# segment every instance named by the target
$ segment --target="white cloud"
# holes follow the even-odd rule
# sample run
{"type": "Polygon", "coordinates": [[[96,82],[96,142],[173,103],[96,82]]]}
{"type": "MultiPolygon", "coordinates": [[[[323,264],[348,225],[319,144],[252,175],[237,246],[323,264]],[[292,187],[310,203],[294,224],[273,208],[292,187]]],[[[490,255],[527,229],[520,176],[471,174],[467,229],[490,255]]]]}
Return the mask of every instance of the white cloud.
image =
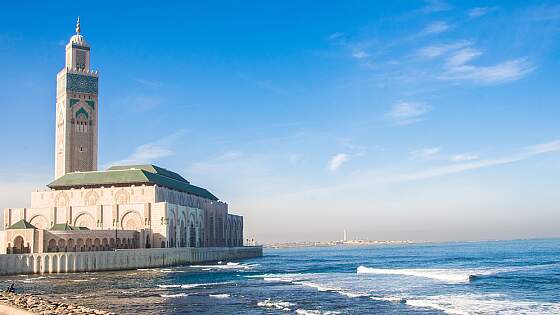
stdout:
{"type": "Polygon", "coordinates": [[[469,47],[460,50],[456,52],[446,60],[446,67],[450,68],[455,67],[459,67],[464,65],[468,62],[482,55],[482,52],[476,49],[469,47]]]}
{"type": "Polygon", "coordinates": [[[433,58],[438,57],[447,53],[451,51],[465,47],[471,45],[471,42],[464,40],[458,42],[449,44],[444,44],[432,45],[424,47],[418,50],[418,54],[422,57],[429,58],[433,58]]]}
{"type": "Polygon", "coordinates": [[[486,15],[494,9],[490,7],[477,7],[468,11],[468,14],[469,18],[475,18],[480,17],[486,15]]]}
{"type": "Polygon", "coordinates": [[[465,154],[458,154],[451,157],[451,161],[456,162],[460,162],[471,161],[480,159],[479,155],[471,154],[463,153],[465,154]]]}
{"type": "Polygon", "coordinates": [[[415,150],[410,152],[411,158],[417,160],[425,160],[434,158],[441,150],[441,148],[439,147],[434,147],[430,148],[424,148],[419,150],[415,150]]]}
{"type": "Polygon", "coordinates": [[[446,2],[439,0],[426,0],[426,6],[421,10],[425,13],[432,13],[436,12],[447,11],[451,9],[451,6],[446,3],[446,2]]]}
{"type": "Polygon", "coordinates": [[[527,149],[529,155],[530,154],[534,155],[552,152],[560,151],[560,140],[556,140],[551,142],[539,144],[525,148],[527,149]]]}
{"type": "Polygon", "coordinates": [[[474,65],[470,62],[482,55],[481,51],[471,47],[467,47],[453,53],[446,61],[444,65],[444,73],[438,78],[444,80],[466,80],[484,83],[502,83],[519,79],[531,72],[536,68],[524,58],[505,61],[494,65],[486,66],[480,66],[474,65]]]}
{"type": "Polygon", "coordinates": [[[544,154],[556,152],[560,152],[560,139],[551,142],[539,144],[526,148],[521,152],[500,158],[488,159],[445,165],[437,167],[424,171],[416,172],[394,176],[388,180],[392,182],[411,181],[426,179],[469,171],[487,167],[503,165],[526,160],[544,154]]]}
{"type": "Polygon", "coordinates": [[[446,31],[450,29],[450,25],[443,21],[435,21],[437,22],[433,22],[425,27],[420,33],[420,35],[427,35],[438,34],[446,31]]]}
{"type": "Polygon", "coordinates": [[[349,157],[349,155],[344,153],[339,153],[331,158],[328,164],[328,169],[332,172],[334,172],[339,169],[342,165],[343,164],[348,161],[349,157]]]}
{"type": "Polygon", "coordinates": [[[171,148],[174,142],[185,134],[185,130],[179,130],[177,132],[153,142],[140,145],[136,147],[133,153],[123,159],[107,163],[104,167],[108,167],[114,165],[128,165],[152,163],[157,161],[162,158],[170,156],[175,153],[171,148]]]}
{"type": "Polygon", "coordinates": [[[369,54],[363,50],[357,50],[352,53],[352,57],[356,58],[357,59],[364,59],[370,56],[369,55],[369,54]]]}
{"type": "Polygon", "coordinates": [[[431,107],[423,103],[417,102],[403,102],[401,101],[394,105],[390,111],[386,115],[394,124],[399,125],[407,125],[415,123],[421,121],[423,116],[431,110],[431,107]]]}
{"type": "Polygon", "coordinates": [[[345,34],[341,32],[336,32],[334,33],[330,35],[329,34],[328,41],[329,39],[331,41],[336,40],[344,36],[345,34]]]}

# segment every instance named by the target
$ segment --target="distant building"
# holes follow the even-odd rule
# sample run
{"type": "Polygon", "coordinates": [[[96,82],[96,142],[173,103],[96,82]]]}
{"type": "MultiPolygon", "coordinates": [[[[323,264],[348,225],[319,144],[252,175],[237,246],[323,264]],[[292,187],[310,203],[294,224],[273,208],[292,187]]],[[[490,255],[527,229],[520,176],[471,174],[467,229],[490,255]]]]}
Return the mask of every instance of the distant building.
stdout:
{"type": "Polygon", "coordinates": [[[184,247],[214,247],[243,246],[243,217],[228,213],[228,205],[207,190],[193,185],[179,174],[154,165],[115,166],[103,171],[97,171],[98,131],[98,72],[90,69],[90,47],[80,32],[79,18],[75,33],[66,46],[66,66],[57,75],[55,163],[55,180],[47,185],[50,190],[31,193],[31,208],[4,209],[5,231],[0,232],[0,253],[35,253],[69,251],[98,251],[118,249],[184,247]]]}

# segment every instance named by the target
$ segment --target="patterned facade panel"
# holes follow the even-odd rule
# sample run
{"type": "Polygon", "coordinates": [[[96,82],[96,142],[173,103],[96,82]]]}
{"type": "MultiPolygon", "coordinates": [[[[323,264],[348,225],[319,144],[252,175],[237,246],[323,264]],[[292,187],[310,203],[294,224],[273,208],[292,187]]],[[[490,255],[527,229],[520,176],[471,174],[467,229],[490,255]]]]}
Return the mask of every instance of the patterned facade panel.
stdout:
{"type": "Polygon", "coordinates": [[[98,77],[89,76],[80,74],[68,73],[67,76],[67,90],[75,92],[83,93],[98,94],[98,77]]]}

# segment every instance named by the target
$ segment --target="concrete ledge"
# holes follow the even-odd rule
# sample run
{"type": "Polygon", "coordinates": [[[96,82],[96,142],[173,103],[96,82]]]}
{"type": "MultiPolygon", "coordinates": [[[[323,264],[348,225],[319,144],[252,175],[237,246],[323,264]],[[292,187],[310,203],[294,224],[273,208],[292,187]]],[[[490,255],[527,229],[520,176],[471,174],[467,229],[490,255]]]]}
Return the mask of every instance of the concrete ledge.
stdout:
{"type": "Polygon", "coordinates": [[[61,273],[103,271],[126,270],[142,268],[153,268],[195,263],[200,263],[217,261],[236,260],[263,256],[262,246],[247,246],[245,247],[217,247],[195,248],[190,247],[180,248],[169,248],[137,249],[110,251],[84,252],[65,252],[34,254],[8,254],[0,255],[0,275],[61,273]]]}

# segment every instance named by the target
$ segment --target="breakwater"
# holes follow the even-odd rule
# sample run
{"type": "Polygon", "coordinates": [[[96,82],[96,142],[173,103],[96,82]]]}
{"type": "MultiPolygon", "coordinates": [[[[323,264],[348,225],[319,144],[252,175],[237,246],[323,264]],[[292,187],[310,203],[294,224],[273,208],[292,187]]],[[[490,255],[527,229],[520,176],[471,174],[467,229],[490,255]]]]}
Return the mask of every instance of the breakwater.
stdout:
{"type": "Polygon", "coordinates": [[[29,274],[83,272],[125,270],[144,268],[154,268],[172,266],[185,264],[235,260],[258,257],[262,256],[262,247],[258,246],[240,247],[172,248],[137,249],[109,251],[83,252],[66,252],[31,254],[14,254],[0,255],[0,275],[29,274]]]}

